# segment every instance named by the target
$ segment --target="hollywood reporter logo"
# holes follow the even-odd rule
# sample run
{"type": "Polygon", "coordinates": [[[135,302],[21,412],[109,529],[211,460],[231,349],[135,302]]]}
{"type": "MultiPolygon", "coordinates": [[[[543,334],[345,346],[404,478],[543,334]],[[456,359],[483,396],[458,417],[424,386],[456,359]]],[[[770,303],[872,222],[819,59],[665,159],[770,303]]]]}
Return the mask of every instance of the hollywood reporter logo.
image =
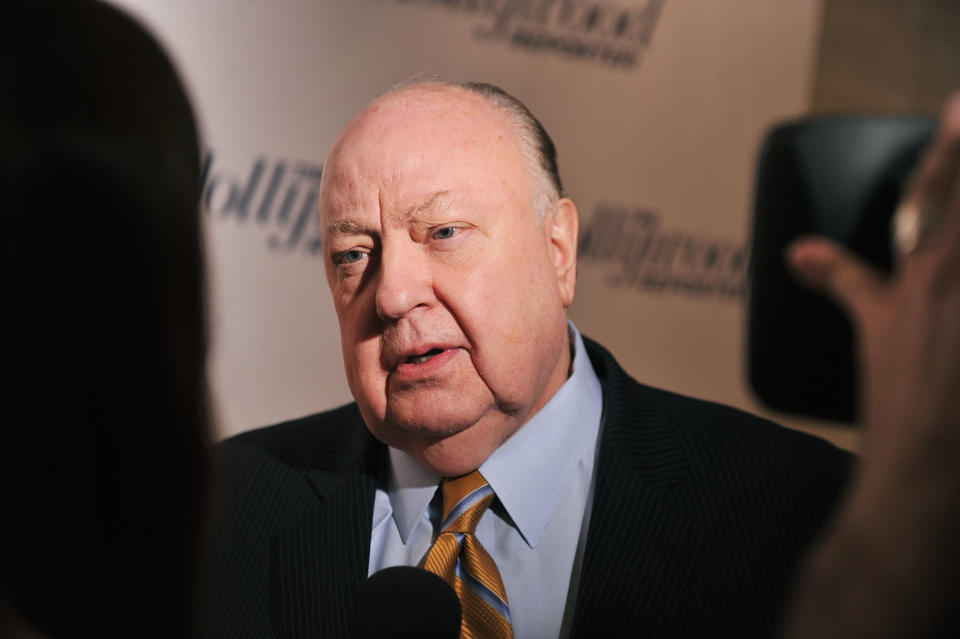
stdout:
{"type": "Polygon", "coordinates": [[[266,234],[266,245],[270,250],[282,253],[299,252],[318,257],[322,255],[321,229],[316,215],[322,166],[306,161],[294,161],[283,159],[270,160],[262,156],[256,158],[246,171],[238,172],[217,164],[215,151],[209,149],[205,154],[201,174],[202,194],[201,205],[206,217],[219,224],[229,223],[260,230],[266,234]]]}
{"type": "Polygon", "coordinates": [[[642,292],[701,298],[710,297],[733,301],[742,301],[745,290],[748,253],[743,243],[726,238],[707,237],[681,230],[664,229],[658,214],[644,207],[601,204],[588,224],[583,228],[580,239],[579,254],[581,262],[607,265],[607,284],[614,289],[630,289],[642,292]]]}
{"type": "Polygon", "coordinates": [[[479,41],[506,42],[519,49],[552,53],[571,58],[593,61],[621,68],[635,66],[644,50],[650,46],[657,22],[666,0],[621,1],[609,0],[391,0],[398,5],[437,5],[456,13],[473,16],[482,21],[473,28],[472,33],[479,41]]]}

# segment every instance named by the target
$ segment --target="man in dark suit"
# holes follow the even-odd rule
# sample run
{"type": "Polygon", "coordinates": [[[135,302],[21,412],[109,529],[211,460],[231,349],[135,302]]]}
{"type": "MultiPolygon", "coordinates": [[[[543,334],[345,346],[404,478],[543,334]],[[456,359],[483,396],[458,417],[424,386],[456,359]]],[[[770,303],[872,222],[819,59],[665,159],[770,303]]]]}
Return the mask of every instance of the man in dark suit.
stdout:
{"type": "Polygon", "coordinates": [[[578,223],[574,203],[562,195],[553,144],[538,121],[520,103],[494,86],[428,82],[394,90],[370,104],[349,124],[327,158],[320,197],[327,277],[340,323],[347,378],[356,404],[233,438],[222,446],[228,470],[221,529],[212,546],[203,632],[212,637],[344,636],[349,630],[356,592],[368,575],[393,564],[424,565],[434,540],[446,529],[448,478],[477,477],[492,490],[471,528],[456,532],[464,549],[476,542],[484,551],[463,551],[456,573],[441,571],[456,587],[469,623],[472,591],[511,624],[497,636],[760,636],[772,634],[796,563],[833,509],[845,478],[848,456],[825,443],[737,411],[646,387],[628,377],[605,349],[579,334],[565,316],[574,296],[578,223]],[[495,563],[493,570],[473,568],[477,552],[495,563]]]}

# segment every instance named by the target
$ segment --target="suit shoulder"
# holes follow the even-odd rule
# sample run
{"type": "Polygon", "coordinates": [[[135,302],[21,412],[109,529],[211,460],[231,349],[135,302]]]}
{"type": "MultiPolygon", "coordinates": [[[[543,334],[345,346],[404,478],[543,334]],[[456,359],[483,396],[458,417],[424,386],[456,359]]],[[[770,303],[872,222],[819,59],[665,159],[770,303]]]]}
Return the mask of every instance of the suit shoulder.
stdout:
{"type": "Polygon", "coordinates": [[[318,525],[318,494],[313,474],[341,478],[361,472],[368,455],[380,450],[366,428],[355,403],[336,409],[245,432],[227,439],[215,447],[216,498],[212,514],[212,531],[204,552],[205,587],[201,625],[206,636],[272,636],[268,611],[278,540],[296,539],[305,526],[318,525]]]}
{"type": "Polygon", "coordinates": [[[653,399],[680,431],[682,437],[690,442],[714,448],[723,446],[746,447],[759,454],[764,450],[788,452],[793,455],[811,456],[817,458],[835,460],[843,465],[853,460],[853,455],[816,436],[782,426],[772,421],[734,407],[710,401],[694,398],[663,390],[640,385],[653,399]]]}
{"type": "Polygon", "coordinates": [[[687,480],[676,487],[687,503],[719,538],[735,534],[751,542],[745,546],[765,543],[793,550],[805,547],[835,510],[847,484],[854,459],[853,455],[820,438],[781,426],[768,420],[732,407],[645,387],[645,391],[658,406],[675,432],[689,466],[687,480]]]}
{"type": "Polygon", "coordinates": [[[340,439],[345,431],[355,430],[358,425],[362,425],[362,420],[355,402],[334,409],[289,420],[280,423],[243,432],[226,439],[215,446],[216,455],[230,458],[254,455],[264,455],[291,462],[297,459],[311,456],[331,441],[340,439]]]}
{"type": "Polygon", "coordinates": [[[222,483],[227,508],[234,506],[244,508],[253,495],[266,495],[271,491],[291,490],[298,493],[309,490],[304,478],[310,468],[323,468],[332,472],[353,468],[363,463],[370,451],[374,441],[365,426],[356,404],[350,404],[335,409],[244,432],[229,438],[215,446],[213,453],[214,470],[222,483]]]}
{"type": "Polygon", "coordinates": [[[846,482],[853,456],[820,438],[781,426],[771,421],[730,406],[686,396],[639,383],[624,371],[610,353],[594,342],[587,342],[592,362],[604,389],[604,411],[607,416],[608,440],[614,447],[635,449],[641,459],[651,460],[655,454],[641,451],[655,450],[657,458],[684,460],[671,466],[671,477],[690,470],[695,482],[700,481],[718,488],[761,482],[789,492],[803,486],[822,493],[827,501],[835,499],[846,482]]]}
{"type": "Polygon", "coordinates": [[[740,452],[746,454],[784,456],[808,456],[815,459],[830,460],[843,468],[852,460],[853,456],[818,437],[786,428],[766,419],[727,405],[691,397],[642,384],[626,373],[612,355],[596,342],[584,338],[593,365],[604,388],[605,411],[617,421],[636,423],[643,421],[648,427],[650,422],[663,420],[664,424],[681,438],[689,452],[705,449],[717,454],[740,452]]]}

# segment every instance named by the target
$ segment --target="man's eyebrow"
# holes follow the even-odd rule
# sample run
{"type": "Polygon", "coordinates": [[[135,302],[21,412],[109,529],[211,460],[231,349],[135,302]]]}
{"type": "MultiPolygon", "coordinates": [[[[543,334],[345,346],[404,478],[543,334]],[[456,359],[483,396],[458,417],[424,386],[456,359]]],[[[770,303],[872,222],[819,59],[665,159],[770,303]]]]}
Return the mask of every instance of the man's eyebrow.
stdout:
{"type": "Polygon", "coordinates": [[[371,234],[375,231],[364,225],[350,220],[332,221],[327,228],[327,235],[343,234],[347,235],[354,234],[371,234]]]}
{"type": "MultiPolygon", "coordinates": [[[[378,230],[352,220],[339,220],[329,223],[326,232],[328,236],[340,234],[345,235],[353,235],[362,234],[373,235],[378,234],[378,230]]],[[[408,208],[402,214],[403,218],[417,218],[437,205],[445,203],[450,192],[446,190],[442,190],[433,193],[424,199],[408,208]]]]}
{"type": "Polygon", "coordinates": [[[442,190],[433,193],[423,200],[415,204],[406,210],[404,214],[405,217],[419,217],[428,210],[432,208],[437,204],[441,204],[446,202],[450,193],[448,190],[442,190]]]}

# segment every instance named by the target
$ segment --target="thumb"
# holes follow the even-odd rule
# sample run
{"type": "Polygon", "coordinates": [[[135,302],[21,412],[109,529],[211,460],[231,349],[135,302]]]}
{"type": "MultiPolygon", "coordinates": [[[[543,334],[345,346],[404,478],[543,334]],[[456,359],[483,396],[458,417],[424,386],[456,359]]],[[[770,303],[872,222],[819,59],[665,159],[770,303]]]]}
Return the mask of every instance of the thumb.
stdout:
{"type": "Polygon", "coordinates": [[[798,240],[788,247],[786,254],[787,265],[797,279],[808,288],[825,294],[850,314],[852,319],[857,321],[869,315],[885,288],[885,279],[872,267],[839,244],[820,237],[806,237],[798,240]]]}

